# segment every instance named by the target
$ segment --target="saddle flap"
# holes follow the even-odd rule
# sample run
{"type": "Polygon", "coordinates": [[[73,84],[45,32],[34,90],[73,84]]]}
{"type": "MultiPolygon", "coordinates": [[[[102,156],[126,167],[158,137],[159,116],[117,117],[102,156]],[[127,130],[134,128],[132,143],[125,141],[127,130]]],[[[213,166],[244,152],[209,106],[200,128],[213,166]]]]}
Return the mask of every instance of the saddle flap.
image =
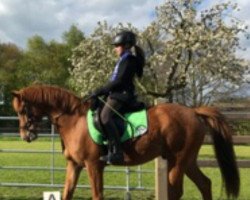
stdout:
{"type": "Polygon", "coordinates": [[[97,108],[99,109],[96,109],[93,113],[93,123],[96,129],[100,131],[100,132],[104,132],[104,130],[101,122],[100,115],[101,109],[97,108]]]}
{"type": "MultiPolygon", "coordinates": [[[[101,133],[102,133],[103,136],[106,141],[108,138],[108,136],[102,124],[100,115],[101,111],[101,108],[99,108],[94,112],[93,113],[93,119],[94,127],[101,133]]],[[[116,125],[120,131],[120,135],[121,137],[124,132],[127,122],[123,120],[123,119],[118,116],[117,116],[112,120],[114,120],[116,125]]]]}
{"type": "MultiPolygon", "coordinates": [[[[123,125],[120,126],[123,126],[124,128],[119,129],[122,131],[120,131],[122,135],[121,138],[121,142],[125,142],[125,141],[139,136],[146,133],[148,128],[147,113],[145,109],[140,111],[132,113],[127,113],[123,116],[126,118],[127,123],[125,123],[125,127],[124,122],[122,122],[123,125]],[[122,129],[124,129],[124,131],[121,130],[122,129]]],[[[89,133],[94,142],[101,145],[105,145],[107,144],[107,140],[104,134],[102,134],[102,131],[98,130],[95,126],[94,124],[94,120],[95,112],[89,110],[87,114],[87,118],[89,133]]],[[[123,119],[119,119],[119,124],[120,122],[123,119]]]]}

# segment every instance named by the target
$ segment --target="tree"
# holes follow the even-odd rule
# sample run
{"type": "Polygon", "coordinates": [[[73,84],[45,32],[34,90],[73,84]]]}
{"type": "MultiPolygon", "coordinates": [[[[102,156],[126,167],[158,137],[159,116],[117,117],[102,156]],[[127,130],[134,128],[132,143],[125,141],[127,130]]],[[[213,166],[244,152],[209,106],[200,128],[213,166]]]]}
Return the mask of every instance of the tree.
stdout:
{"type": "Polygon", "coordinates": [[[83,96],[87,94],[95,88],[103,84],[108,78],[110,74],[115,63],[115,59],[112,52],[112,48],[110,44],[112,35],[112,28],[108,26],[106,22],[102,23],[98,23],[98,27],[96,28],[91,36],[83,40],[78,47],[73,50],[73,54],[71,59],[73,67],[70,71],[71,76],[70,81],[70,85],[73,90],[77,92],[83,96]]]}
{"type": "MultiPolygon", "coordinates": [[[[199,11],[199,5],[203,2],[196,0],[168,0],[156,9],[157,18],[144,31],[140,32],[130,25],[126,28],[137,31],[139,42],[144,47],[147,58],[147,64],[145,68],[144,78],[137,81],[138,85],[141,90],[142,94],[156,98],[160,97],[167,98],[169,102],[177,102],[193,106],[198,106],[202,104],[207,104],[213,98],[221,94],[226,94],[231,92],[241,84],[243,75],[245,73],[246,67],[242,59],[237,58],[235,52],[241,48],[239,42],[239,33],[246,33],[246,27],[242,26],[243,23],[233,17],[233,11],[237,10],[237,4],[227,3],[216,4],[210,8],[203,11],[199,11]]],[[[96,87],[103,84],[109,75],[111,70],[110,66],[114,66],[114,62],[109,43],[111,37],[119,27],[125,28],[122,24],[115,28],[109,27],[105,21],[104,23],[99,23],[93,35],[85,39],[75,51],[72,58],[73,68],[71,71],[71,86],[78,92],[82,92],[82,95],[96,87]]]]}
{"type": "Polygon", "coordinates": [[[66,43],[70,50],[71,49],[72,49],[79,45],[81,41],[83,41],[85,37],[84,38],[84,34],[81,30],[80,31],[76,25],[71,25],[70,29],[69,30],[69,31],[64,32],[62,37],[64,42],[66,43]]]}
{"type": "Polygon", "coordinates": [[[63,87],[67,87],[67,80],[69,76],[68,68],[70,64],[68,60],[69,51],[66,45],[59,43],[55,41],[51,41],[47,43],[44,40],[41,36],[36,35],[28,39],[27,48],[28,49],[24,52],[24,56],[20,64],[20,67],[17,74],[20,81],[19,87],[23,87],[34,83],[38,83],[58,85],[63,87]]]}
{"type": "Polygon", "coordinates": [[[239,41],[239,33],[246,33],[246,27],[243,27],[240,21],[232,17],[230,23],[227,23],[229,16],[233,11],[238,9],[237,4],[223,3],[215,5],[208,9],[199,12],[198,7],[202,1],[194,0],[169,0],[156,9],[157,19],[144,31],[145,42],[147,42],[149,47],[149,54],[150,69],[156,74],[154,82],[158,85],[157,90],[152,88],[150,89],[144,88],[147,94],[150,94],[156,97],[167,97],[171,103],[175,99],[179,102],[196,106],[206,103],[214,96],[219,93],[230,92],[237,84],[241,84],[242,77],[246,69],[242,59],[238,59],[235,54],[236,50],[240,48],[239,41]]]}
{"type": "Polygon", "coordinates": [[[76,92],[82,96],[86,95],[95,89],[106,83],[113,69],[118,58],[115,55],[113,51],[113,46],[111,45],[111,41],[115,34],[121,30],[131,30],[135,32],[135,33],[139,33],[137,29],[130,24],[123,25],[121,23],[114,27],[109,26],[106,21],[102,22],[98,22],[97,26],[93,33],[82,41],[79,46],[74,49],[72,54],[71,61],[73,66],[70,70],[70,87],[76,92]]]}
{"type": "Polygon", "coordinates": [[[63,38],[65,39],[65,43],[61,43],[51,40],[53,41],[46,42],[40,35],[35,35],[27,40],[27,48],[22,52],[16,45],[12,44],[0,44],[0,96],[2,96],[2,91],[4,91],[3,95],[6,103],[6,105],[0,107],[1,111],[1,114],[10,114],[12,109],[10,105],[11,103],[11,96],[10,91],[16,89],[22,88],[35,83],[48,84],[58,85],[62,87],[68,87],[69,70],[68,69],[71,65],[69,58],[72,53],[71,48],[73,48],[79,44],[83,37],[83,33],[74,26],[72,26],[70,30],[64,33],[63,38]]]}
{"type": "Polygon", "coordinates": [[[23,54],[21,50],[15,45],[10,43],[6,44],[2,43],[4,44],[0,44],[0,83],[3,85],[7,85],[11,83],[15,78],[14,76],[18,63],[21,59],[23,54]]]}
{"type": "Polygon", "coordinates": [[[17,86],[17,79],[16,74],[17,70],[19,67],[19,63],[23,56],[23,52],[14,44],[10,43],[3,43],[1,44],[0,45],[0,92],[5,104],[4,105],[0,105],[0,115],[6,115],[12,111],[11,106],[11,95],[9,91],[14,90],[17,86]]]}
{"type": "MultiPolygon", "coordinates": [[[[69,30],[64,32],[62,36],[63,42],[66,48],[66,52],[65,53],[64,58],[67,58],[67,68],[69,68],[69,70],[67,70],[68,73],[72,68],[73,67],[70,61],[70,59],[72,56],[74,48],[76,48],[85,38],[84,34],[81,30],[80,31],[76,25],[72,25],[69,30]]],[[[69,76],[69,73],[68,74],[69,76]]]]}

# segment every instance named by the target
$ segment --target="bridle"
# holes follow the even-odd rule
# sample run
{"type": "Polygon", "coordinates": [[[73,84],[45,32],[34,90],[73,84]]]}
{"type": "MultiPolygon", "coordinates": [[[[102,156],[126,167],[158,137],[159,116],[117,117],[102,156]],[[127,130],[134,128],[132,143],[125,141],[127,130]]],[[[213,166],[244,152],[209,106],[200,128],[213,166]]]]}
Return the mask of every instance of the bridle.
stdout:
{"type": "Polygon", "coordinates": [[[17,113],[20,115],[25,115],[27,117],[27,121],[26,122],[23,126],[19,126],[19,129],[22,130],[27,131],[27,134],[22,138],[28,142],[30,142],[36,139],[38,136],[35,129],[33,129],[33,125],[38,121],[36,117],[32,112],[30,106],[24,100],[24,104],[22,110],[19,112],[17,113]]]}
{"type": "MultiPolygon", "coordinates": [[[[23,108],[19,113],[21,115],[26,115],[27,119],[27,121],[23,126],[19,126],[19,129],[22,129],[30,132],[34,132],[33,128],[32,130],[31,127],[32,125],[39,122],[40,125],[42,125],[42,124],[32,112],[30,108],[30,107],[27,102],[25,102],[23,108]]],[[[50,120],[53,125],[58,126],[58,121],[61,116],[65,114],[63,113],[59,113],[59,114],[53,117],[48,115],[48,119],[50,120]]]]}
{"type": "Polygon", "coordinates": [[[24,125],[19,127],[19,129],[23,129],[27,131],[30,131],[31,132],[35,130],[30,129],[32,125],[36,122],[36,118],[35,117],[31,111],[30,107],[28,106],[27,102],[25,102],[23,108],[19,113],[21,115],[26,115],[27,119],[27,121],[24,125]]]}

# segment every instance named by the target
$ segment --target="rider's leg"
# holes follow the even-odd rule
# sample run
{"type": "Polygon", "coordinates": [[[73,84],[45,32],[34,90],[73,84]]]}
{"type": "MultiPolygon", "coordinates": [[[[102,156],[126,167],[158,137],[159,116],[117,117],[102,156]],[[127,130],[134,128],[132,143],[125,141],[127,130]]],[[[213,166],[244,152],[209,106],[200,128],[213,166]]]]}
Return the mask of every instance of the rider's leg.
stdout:
{"type": "Polygon", "coordinates": [[[115,113],[113,110],[113,109],[119,112],[120,108],[122,107],[122,103],[116,100],[109,97],[108,97],[106,105],[103,108],[101,114],[101,120],[106,132],[108,136],[109,142],[111,145],[112,150],[110,152],[107,156],[102,156],[100,159],[107,162],[108,163],[114,164],[117,163],[121,163],[123,160],[123,153],[120,141],[120,138],[119,131],[116,125],[113,120],[115,113]]]}

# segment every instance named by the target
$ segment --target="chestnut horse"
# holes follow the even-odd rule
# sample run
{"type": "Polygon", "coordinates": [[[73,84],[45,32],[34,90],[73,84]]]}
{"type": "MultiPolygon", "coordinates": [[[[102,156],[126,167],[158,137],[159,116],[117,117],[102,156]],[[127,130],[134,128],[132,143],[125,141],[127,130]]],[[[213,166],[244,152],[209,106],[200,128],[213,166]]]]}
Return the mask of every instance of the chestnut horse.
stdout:
{"type": "MultiPolygon", "coordinates": [[[[216,108],[208,107],[190,108],[176,104],[169,104],[165,103],[154,106],[148,109],[148,117],[149,127],[146,134],[123,143],[124,157],[124,162],[122,165],[129,166],[143,164],[159,156],[165,158],[168,163],[167,179],[168,185],[168,200],[179,200],[183,193],[183,176],[186,175],[195,183],[201,193],[204,200],[212,200],[211,183],[210,179],[204,175],[197,165],[197,156],[203,142],[206,131],[211,134],[214,144],[216,155],[225,185],[226,192],[229,197],[237,197],[239,193],[239,188],[240,180],[233,147],[231,132],[229,127],[221,113],[216,108]]],[[[67,161],[66,177],[63,195],[63,200],[71,200],[77,183],[82,168],[86,168],[88,173],[92,192],[92,199],[97,200],[103,199],[103,176],[104,168],[106,164],[98,159],[103,154],[102,147],[93,142],[89,135],[86,119],[86,113],[90,106],[90,102],[83,103],[80,98],[70,92],[58,87],[46,86],[31,86],[20,90],[12,92],[14,96],[13,101],[13,107],[19,116],[20,135],[23,140],[30,142],[37,138],[37,128],[43,116],[48,116],[53,124],[57,127],[59,133],[62,141],[63,151],[67,161]]]]}

